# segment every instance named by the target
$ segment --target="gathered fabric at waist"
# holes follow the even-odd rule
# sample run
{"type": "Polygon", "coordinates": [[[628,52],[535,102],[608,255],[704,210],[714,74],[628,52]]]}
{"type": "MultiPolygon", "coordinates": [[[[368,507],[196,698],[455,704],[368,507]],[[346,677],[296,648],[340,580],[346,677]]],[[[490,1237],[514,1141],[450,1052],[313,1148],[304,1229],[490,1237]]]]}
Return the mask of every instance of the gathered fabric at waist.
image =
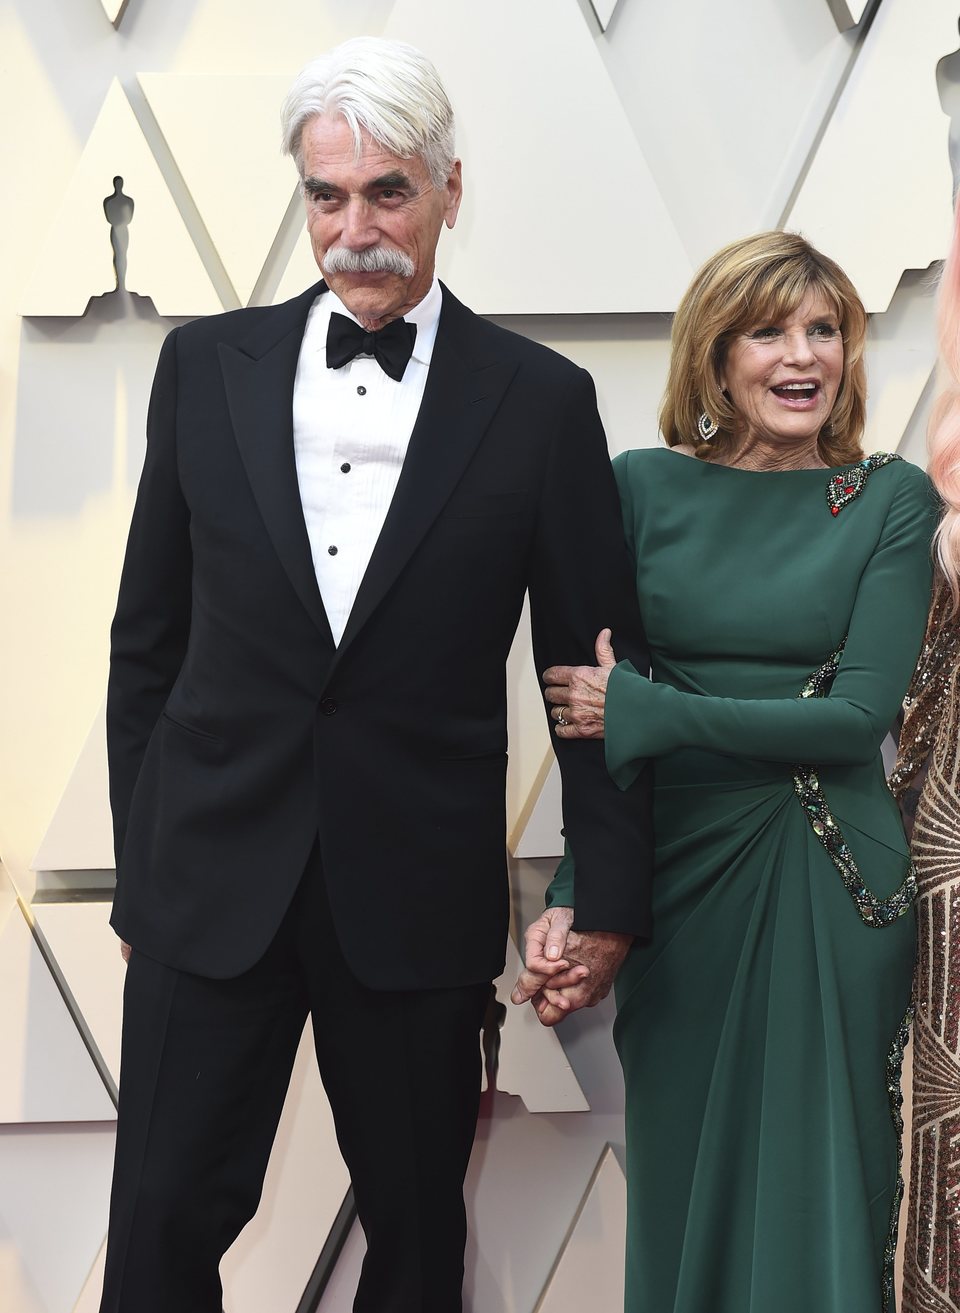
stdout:
{"type": "MultiPolygon", "coordinates": [[[[720,866],[735,858],[736,853],[765,833],[778,816],[787,827],[779,833],[791,852],[810,846],[821,854],[817,860],[830,861],[813,824],[817,817],[809,814],[798,792],[794,766],[685,749],[656,762],[654,808],[658,871],[663,872],[693,844],[699,849],[709,846],[720,866]]],[[[816,771],[821,792],[838,828],[837,835],[850,845],[865,882],[884,898],[897,888],[910,868],[909,853],[897,805],[886,786],[879,754],[876,763],[825,767],[816,771]]]]}
{"type": "Polygon", "coordinates": [[[756,786],[775,787],[780,784],[786,784],[792,789],[793,765],[691,749],[683,749],[657,759],[655,766],[655,789],[688,788],[692,789],[729,788],[756,786]]]}

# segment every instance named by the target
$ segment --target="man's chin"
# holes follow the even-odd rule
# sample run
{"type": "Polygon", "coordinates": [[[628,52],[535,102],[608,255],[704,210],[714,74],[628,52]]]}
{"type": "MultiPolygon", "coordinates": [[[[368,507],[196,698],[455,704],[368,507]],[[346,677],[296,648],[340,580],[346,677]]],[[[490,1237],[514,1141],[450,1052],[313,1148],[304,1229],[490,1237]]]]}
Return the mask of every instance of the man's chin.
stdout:
{"type": "Polygon", "coordinates": [[[336,275],[326,278],[327,284],[352,314],[361,319],[379,319],[396,312],[397,308],[405,303],[405,286],[392,274],[362,275],[336,275]]]}

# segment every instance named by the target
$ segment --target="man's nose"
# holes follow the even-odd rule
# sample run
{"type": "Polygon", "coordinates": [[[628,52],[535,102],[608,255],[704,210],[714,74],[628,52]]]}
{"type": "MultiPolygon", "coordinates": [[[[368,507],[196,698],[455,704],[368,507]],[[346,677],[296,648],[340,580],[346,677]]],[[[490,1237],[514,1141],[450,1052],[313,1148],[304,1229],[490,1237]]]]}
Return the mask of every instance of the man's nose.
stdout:
{"type": "Polygon", "coordinates": [[[343,212],[343,225],[341,233],[341,244],[349,249],[357,251],[376,245],[379,239],[379,232],[375,225],[372,208],[364,198],[351,196],[343,212]]]}

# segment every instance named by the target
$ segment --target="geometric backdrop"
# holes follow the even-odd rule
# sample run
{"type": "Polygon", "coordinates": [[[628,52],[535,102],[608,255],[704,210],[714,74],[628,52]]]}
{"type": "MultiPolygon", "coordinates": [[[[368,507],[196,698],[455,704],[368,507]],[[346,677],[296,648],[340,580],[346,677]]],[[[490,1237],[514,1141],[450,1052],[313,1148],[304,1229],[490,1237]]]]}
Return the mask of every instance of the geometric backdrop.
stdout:
{"type": "MultiPolygon", "coordinates": [[[[868,447],[900,450],[921,464],[934,358],[930,266],[946,251],[953,186],[947,113],[960,7],[950,0],[679,0],[667,6],[648,0],[374,0],[345,6],[337,0],[102,0],[10,0],[0,11],[2,145],[12,204],[0,264],[0,599],[7,622],[0,722],[0,1307],[13,1313],[95,1313],[112,1146],[121,965],[107,920],[112,878],[103,771],[102,704],[108,624],[142,450],[143,410],[160,340],[171,324],[204,312],[281,299],[314,281],[290,162],[277,156],[277,101],[298,67],[317,51],[361,31],[419,43],[437,62],[456,106],[466,191],[459,224],[441,243],[442,274],[468,304],[569,355],[594,373],[611,451],[654,443],[672,308],[695,266],[725,240],[769,226],[799,227],[846,266],[870,304],[868,447]]],[[[606,1004],[545,1033],[529,1011],[508,1010],[495,1089],[488,1090],[469,1176],[468,1309],[513,1313],[616,1307],[622,1244],[622,1097],[606,1004]]],[[[347,1185],[305,1039],[259,1214],[224,1267],[229,1313],[298,1311],[329,1232],[336,1232],[347,1185]]],[[[510,836],[517,925],[534,915],[558,847],[559,817],[535,673],[523,633],[511,657],[510,836]]],[[[319,1307],[345,1313],[363,1242],[351,1231],[319,1307]]]]}

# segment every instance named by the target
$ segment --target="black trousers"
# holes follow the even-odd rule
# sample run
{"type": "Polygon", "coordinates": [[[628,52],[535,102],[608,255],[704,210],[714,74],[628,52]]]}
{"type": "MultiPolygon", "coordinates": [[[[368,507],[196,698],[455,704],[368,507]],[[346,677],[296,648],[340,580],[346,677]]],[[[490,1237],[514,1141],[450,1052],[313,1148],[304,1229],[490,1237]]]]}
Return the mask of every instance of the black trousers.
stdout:
{"type": "Polygon", "coordinates": [[[341,1151],[349,1170],[367,1246],[354,1313],[456,1313],[460,1309],[466,1228],[462,1186],[476,1127],[480,1083],[478,1034],[489,994],[489,983],[452,989],[393,992],[373,991],[358,983],[343,960],[329,913],[321,865],[315,851],[275,941],[254,968],[232,980],[214,980],[182,973],[134,953],[125,984],[119,1116],[102,1313],[221,1313],[220,1258],[256,1210],[304,1021],[311,1013],[320,1072],[332,1109],[341,1151]]]}

